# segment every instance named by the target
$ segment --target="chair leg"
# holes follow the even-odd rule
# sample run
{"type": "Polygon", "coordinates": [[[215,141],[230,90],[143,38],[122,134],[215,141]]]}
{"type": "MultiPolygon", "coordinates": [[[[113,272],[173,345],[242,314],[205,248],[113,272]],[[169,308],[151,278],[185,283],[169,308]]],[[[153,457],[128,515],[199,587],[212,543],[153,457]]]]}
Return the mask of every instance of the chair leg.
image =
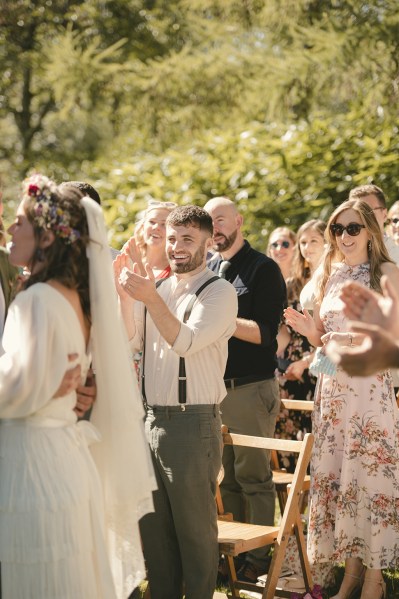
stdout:
{"type": "Polygon", "coordinates": [[[231,596],[235,599],[240,599],[240,595],[239,591],[236,587],[237,579],[236,571],[234,561],[234,557],[227,555],[227,565],[228,573],[229,585],[231,592],[231,596]]]}
{"type": "Polygon", "coordinates": [[[279,546],[277,542],[275,542],[272,560],[269,568],[269,572],[266,579],[266,585],[262,595],[262,599],[273,599],[275,596],[275,592],[277,585],[278,579],[280,575],[287,548],[289,535],[284,535],[279,546]]]}
{"type": "Polygon", "coordinates": [[[304,580],[306,591],[310,593],[313,588],[313,581],[309,563],[307,555],[307,551],[306,542],[303,531],[301,519],[300,515],[298,513],[296,520],[294,531],[297,543],[302,572],[304,580]]]}

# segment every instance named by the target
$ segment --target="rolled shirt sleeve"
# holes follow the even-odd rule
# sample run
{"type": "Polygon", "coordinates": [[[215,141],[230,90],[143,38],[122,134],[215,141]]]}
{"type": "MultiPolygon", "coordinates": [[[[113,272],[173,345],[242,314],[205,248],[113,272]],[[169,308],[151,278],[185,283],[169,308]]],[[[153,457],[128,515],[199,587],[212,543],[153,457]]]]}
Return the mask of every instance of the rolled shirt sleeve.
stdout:
{"type": "MultiPolygon", "coordinates": [[[[238,305],[236,292],[233,286],[225,280],[220,279],[208,285],[195,301],[187,323],[182,322],[187,305],[204,282],[215,275],[206,267],[202,272],[187,279],[178,280],[173,276],[165,280],[159,288],[158,292],[170,310],[181,322],[180,330],[172,346],[163,339],[148,313],[146,317],[145,361],[145,393],[149,405],[178,405],[179,362],[182,356],[185,360],[187,383],[187,403],[196,404],[219,404],[227,394],[223,379],[228,355],[228,341],[235,331],[238,305]]],[[[139,303],[135,308],[136,333],[130,342],[131,351],[143,350],[144,306],[139,303]]]]}

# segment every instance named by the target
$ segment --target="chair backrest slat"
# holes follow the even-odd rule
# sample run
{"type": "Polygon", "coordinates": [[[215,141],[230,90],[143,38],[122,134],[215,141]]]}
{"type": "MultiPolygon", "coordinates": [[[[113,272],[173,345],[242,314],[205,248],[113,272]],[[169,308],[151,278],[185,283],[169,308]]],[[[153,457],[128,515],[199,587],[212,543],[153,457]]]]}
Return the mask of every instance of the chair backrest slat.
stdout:
{"type": "Polygon", "coordinates": [[[287,409],[295,411],[298,410],[303,411],[307,411],[312,412],[314,409],[314,402],[309,400],[284,399],[281,399],[283,406],[287,409]]]}
{"type": "Polygon", "coordinates": [[[246,435],[242,435],[233,433],[223,433],[223,441],[225,445],[234,445],[258,448],[261,449],[283,451],[288,451],[300,454],[302,445],[302,441],[268,438],[258,437],[246,435]]]}

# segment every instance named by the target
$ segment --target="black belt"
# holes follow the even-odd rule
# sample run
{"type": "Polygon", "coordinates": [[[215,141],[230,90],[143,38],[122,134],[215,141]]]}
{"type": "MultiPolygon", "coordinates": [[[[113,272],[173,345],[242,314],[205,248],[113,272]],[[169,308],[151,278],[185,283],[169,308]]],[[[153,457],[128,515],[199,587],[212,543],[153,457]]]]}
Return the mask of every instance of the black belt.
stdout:
{"type": "Polygon", "coordinates": [[[236,386],[237,387],[265,380],[267,380],[267,377],[261,376],[246,376],[246,377],[227,379],[224,380],[225,385],[227,390],[228,389],[233,389],[233,391],[236,386]]]}
{"type": "Polygon", "coordinates": [[[202,413],[210,413],[216,415],[220,413],[220,408],[219,404],[181,404],[177,406],[175,405],[170,406],[152,405],[154,406],[147,405],[147,411],[153,412],[155,414],[164,414],[168,415],[175,412],[202,413]]]}

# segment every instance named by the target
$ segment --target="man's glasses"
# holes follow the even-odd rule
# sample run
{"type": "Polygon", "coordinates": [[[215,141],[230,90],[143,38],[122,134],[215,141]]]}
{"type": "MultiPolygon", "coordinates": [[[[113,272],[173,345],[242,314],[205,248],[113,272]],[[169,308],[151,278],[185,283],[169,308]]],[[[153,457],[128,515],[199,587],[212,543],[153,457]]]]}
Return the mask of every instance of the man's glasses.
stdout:
{"type": "Polygon", "coordinates": [[[277,249],[280,247],[286,249],[288,249],[290,246],[290,242],[285,240],[281,242],[274,242],[269,245],[275,249],[277,249]]]}
{"type": "Polygon", "coordinates": [[[346,227],[342,225],[337,223],[330,224],[330,231],[334,237],[341,237],[345,230],[350,236],[358,236],[360,233],[362,228],[365,228],[365,225],[360,224],[356,223],[349,223],[346,227]]]}

